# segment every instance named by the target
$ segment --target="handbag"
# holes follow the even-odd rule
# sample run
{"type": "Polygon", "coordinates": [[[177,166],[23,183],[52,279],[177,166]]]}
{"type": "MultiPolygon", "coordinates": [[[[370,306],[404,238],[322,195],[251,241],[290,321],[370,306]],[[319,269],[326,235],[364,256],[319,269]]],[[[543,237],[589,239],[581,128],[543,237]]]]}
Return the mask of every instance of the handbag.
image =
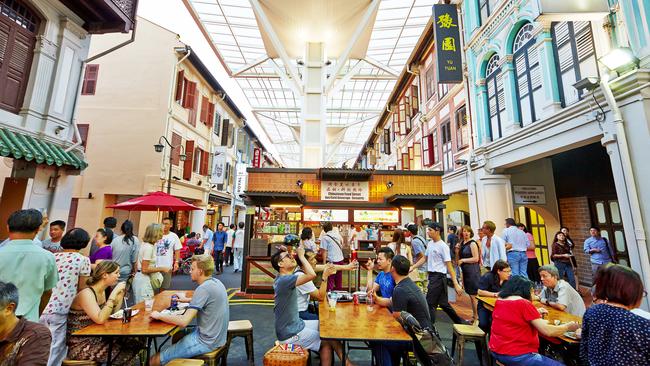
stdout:
{"type": "Polygon", "coordinates": [[[159,272],[155,272],[150,274],[149,274],[151,286],[155,290],[159,289],[162,285],[163,281],[163,275],[159,272]]]}
{"type": "Polygon", "coordinates": [[[397,319],[404,329],[412,338],[416,357],[423,365],[446,366],[453,366],[454,362],[443,343],[436,329],[422,328],[418,321],[409,313],[405,311],[401,311],[397,319]]]}

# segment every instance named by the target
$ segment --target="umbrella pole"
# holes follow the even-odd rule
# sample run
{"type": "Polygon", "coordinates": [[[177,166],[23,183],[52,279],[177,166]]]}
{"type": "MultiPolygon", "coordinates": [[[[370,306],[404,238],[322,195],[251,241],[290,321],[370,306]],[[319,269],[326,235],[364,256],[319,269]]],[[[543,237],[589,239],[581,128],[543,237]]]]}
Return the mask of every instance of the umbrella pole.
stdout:
{"type": "Polygon", "coordinates": [[[158,222],[162,221],[160,219],[160,209],[158,206],[157,211],[157,222],[158,222]]]}

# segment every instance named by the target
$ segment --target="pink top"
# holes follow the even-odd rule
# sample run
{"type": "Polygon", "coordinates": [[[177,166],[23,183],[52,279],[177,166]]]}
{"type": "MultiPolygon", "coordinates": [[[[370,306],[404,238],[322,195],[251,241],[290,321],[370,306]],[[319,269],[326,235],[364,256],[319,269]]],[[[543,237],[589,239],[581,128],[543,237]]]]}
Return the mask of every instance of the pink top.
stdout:
{"type": "Polygon", "coordinates": [[[531,244],[531,247],[528,248],[526,252],[527,258],[531,259],[535,259],[537,258],[536,255],[535,250],[532,246],[535,242],[534,243],[534,238],[532,234],[530,233],[526,233],[526,235],[528,239],[531,244]]]}

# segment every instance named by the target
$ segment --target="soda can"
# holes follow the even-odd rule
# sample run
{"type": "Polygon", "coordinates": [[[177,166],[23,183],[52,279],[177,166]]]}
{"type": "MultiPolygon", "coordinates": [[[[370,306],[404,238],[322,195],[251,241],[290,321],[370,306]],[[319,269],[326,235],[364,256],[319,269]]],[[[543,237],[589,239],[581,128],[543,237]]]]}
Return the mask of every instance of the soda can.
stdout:
{"type": "Polygon", "coordinates": [[[353,297],[353,304],[355,305],[359,305],[359,299],[358,294],[354,294],[353,297]]]}
{"type": "Polygon", "coordinates": [[[171,310],[175,310],[178,309],[178,301],[179,297],[175,294],[171,296],[170,308],[171,310]]]}

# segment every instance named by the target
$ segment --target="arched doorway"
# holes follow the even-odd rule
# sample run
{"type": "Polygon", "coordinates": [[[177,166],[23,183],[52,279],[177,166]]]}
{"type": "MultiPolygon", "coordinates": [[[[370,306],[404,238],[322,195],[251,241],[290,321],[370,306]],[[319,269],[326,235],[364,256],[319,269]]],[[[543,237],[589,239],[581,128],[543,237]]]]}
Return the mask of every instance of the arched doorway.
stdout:
{"type": "Polygon", "coordinates": [[[453,211],[448,213],[446,219],[448,220],[446,221],[447,225],[454,225],[458,228],[465,225],[470,225],[470,220],[469,213],[465,212],[466,211],[456,210],[458,211],[453,211]]]}
{"type": "Polygon", "coordinates": [[[531,208],[524,206],[518,206],[515,211],[515,220],[526,225],[526,226],[533,236],[535,243],[535,249],[539,264],[542,265],[550,264],[550,256],[548,244],[546,221],[538,212],[531,208]]]}

